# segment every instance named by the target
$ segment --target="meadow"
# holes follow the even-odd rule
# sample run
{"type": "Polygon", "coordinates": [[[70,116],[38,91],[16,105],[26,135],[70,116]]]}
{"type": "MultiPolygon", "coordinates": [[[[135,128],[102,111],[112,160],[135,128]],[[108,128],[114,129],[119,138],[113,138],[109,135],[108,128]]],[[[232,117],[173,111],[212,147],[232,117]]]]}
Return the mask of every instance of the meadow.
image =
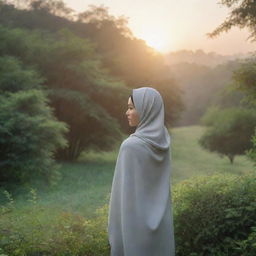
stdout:
{"type": "MultiPolygon", "coordinates": [[[[117,154],[121,141],[112,152],[84,152],[76,162],[70,163],[59,163],[62,180],[57,185],[50,187],[45,186],[41,180],[35,180],[22,186],[11,185],[5,190],[0,187],[0,255],[8,256],[12,255],[19,256],[43,255],[51,256],[95,255],[108,256],[110,251],[107,235],[107,223],[109,199],[117,154]]],[[[202,126],[177,127],[170,131],[172,143],[171,148],[171,188],[186,193],[187,189],[193,189],[194,184],[192,178],[203,176],[207,179],[215,174],[225,174],[229,177],[234,176],[239,178],[239,185],[241,177],[253,170],[253,163],[245,156],[236,157],[232,166],[227,158],[221,158],[216,154],[210,153],[202,149],[197,142],[204,130],[202,126]],[[184,187],[191,181],[190,186],[184,187]]],[[[208,192],[196,197],[196,202],[202,201],[203,211],[198,213],[196,208],[177,207],[177,210],[191,209],[197,212],[181,213],[176,216],[176,222],[182,223],[182,216],[195,216],[199,214],[200,218],[205,215],[204,200],[208,207],[213,206],[214,210],[219,203],[212,200],[211,194],[218,194],[223,192],[219,183],[214,183],[216,179],[209,179],[209,183],[205,182],[201,184],[208,192]],[[209,205],[209,199],[214,203],[209,205]],[[209,193],[211,198],[207,198],[209,193]]],[[[176,230],[178,255],[189,255],[183,245],[184,241],[183,232],[178,225],[176,230]]],[[[253,195],[255,192],[248,191],[243,202],[250,199],[248,195],[253,195]]],[[[175,198],[175,205],[179,206],[179,199],[175,198]]],[[[227,186],[229,181],[226,177],[223,181],[227,186]]],[[[197,227],[200,223],[189,221],[197,227]]],[[[256,237],[256,233],[252,233],[250,239],[256,237]]],[[[245,240],[240,243],[248,243],[252,240],[245,240]]],[[[213,218],[205,216],[207,221],[213,218]]],[[[238,194],[235,189],[233,195],[238,194]]],[[[185,202],[182,198],[182,193],[180,201],[185,202]]],[[[198,251],[202,250],[199,245],[198,251]]],[[[240,201],[235,198],[235,202],[240,201]]],[[[242,247],[238,249],[244,251],[242,247]]]]}
{"type": "MultiPolygon", "coordinates": [[[[110,152],[88,152],[81,155],[77,162],[73,163],[60,163],[60,170],[63,176],[62,181],[56,186],[52,188],[45,187],[39,179],[21,187],[10,187],[11,192],[16,208],[16,214],[21,214],[27,212],[31,212],[31,201],[37,201],[37,208],[33,207],[34,214],[38,214],[38,218],[44,221],[44,223],[51,222],[62,212],[70,212],[81,215],[86,218],[94,218],[96,209],[107,203],[109,199],[114,171],[116,158],[118,153],[119,143],[114,151],[110,152]],[[40,212],[40,206],[45,210],[40,212]]],[[[241,175],[253,169],[253,163],[245,156],[236,156],[233,166],[226,157],[222,158],[217,154],[208,152],[201,148],[197,142],[205,127],[199,126],[182,127],[174,128],[170,130],[171,138],[171,182],[172,188],[176,184],[182,181],[196,176],[211,175],[218,173],[227,173],[241,175]]],[[[2,204],[8,200],[1,189],[1,200],[2,204]]]]}

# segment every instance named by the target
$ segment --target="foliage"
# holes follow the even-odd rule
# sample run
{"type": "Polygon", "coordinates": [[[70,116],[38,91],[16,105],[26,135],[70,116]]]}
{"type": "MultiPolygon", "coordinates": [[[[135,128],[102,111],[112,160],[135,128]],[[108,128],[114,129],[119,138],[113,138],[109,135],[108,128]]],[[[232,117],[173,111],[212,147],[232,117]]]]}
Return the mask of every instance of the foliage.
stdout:
{"type": "MultiPolygon", "coordinates": [[[[256,105],[256,78],[255,80],[256,74],[256,61],[255,56],[246,60],[242,63],[240,67],[235,70],[233,76],[233,86],[236,90],[241,91],[245,94],[243,101],[250,105],[255,109],[256,105]]],[[[252,138],[253,148],[249,150],[248,150],[247,154],[256,164],[256,129],[254,135],[252,138]]]]}
{"type": "Polygon", "coordinates": [[[247,97],[243,100],[245,100],[253,106],[255,107],[256,105],[256,57],[251,57],[243,62],[234,72],[233,75],[233,87],[239,91],[241,91],[246,94],[244,95],[247,97]]]}
{"type": "Polygon", "coordinates": [[[235,243],[233,243],[237,246],[235,247],[237,252],[238,252],[242,255],[250,256],[251,255],[255,255],[256,253],[256,227],[251,227],[251,232],[246,239],[239,241],[235,241],[235,243]]]}
{"type": "MultiPolygon", "coordinates": [[[[85,40],[88,44],[88,39],[95,44],[95,51],[91,52],[95,59],[95,53],[99,54],[101,62],[105,69],[109,70],[109,76],[121,79],[130,88],[136,88],[139,86],[150,86],[163,91],[166,95],[165,104],[172,107],[166,109],[166,121],[168,126],[172,126],[183,109],[183,104],[181,98],[182,93],[178,85],[171,76],[168,68],[165,63],[164,57],[145,44],[145,41],[136,38],[127,26],[127,20],[122,16],[117,18],[109,14],[107,7],[91,5],[87,10],[81,13],[76,13],[64,15],[66,6],[59,5],[57,0],[48,1],[32,0],[24,0],[23,2],[39,3],[36,9],[28,6],[27,9],[17,8],[7,3],[0,8],[0,24],[14,28],[23,28],[51,32],[56,35],[60,29],[67,29],[79,38],[85,40]],[[163,84],[165,88],[162,90],[163,84]]],[[[122,128],[126,131],[127,122],[122,118],[124,109],[119,107],[118,120],[122,128]]],[[[73,55],[62,56],[62,61],[56,63],[66,65],[69,57],[73,58],[73,55]]],[[[39,55],[41,60],[48,60],[47,55],[43,52],[43,57],[39,55]]],[[[124,101],[122,97],[118,103],[122,106],[124,101]]],[[[67,72],[65,78],[70,77],[70,72],[67,72]]],[[[49,36],[44,34],[42,40],[49,36]]],[[[54,70],[52,66],[47,71],[54,70]]],[[[63,76],[63,66],[60,70],[63,76]]],[[[113,103],[110,112],[113,113],[113,103]]],[[[80,48],[81,44],[76,41],[77,44],[80,48]]],[[[57,71],[55,76],[60,77],[57,71]]],[[[77,45],[73,45],[74,51],[77,45]]],[[[74,57],[80,56],[74,53],[74,57]]],[[[116,96],[120,93],[115,91],[115,92],[116,96]]],[[[83,46],[81,58],[83,57],[83,46]]],[[[91,55],[88,61],[92,60],[91,55]]],[[[131,93],[127,92],[126,97],[131,93]]],[[[44,76],[48,78],[48,73],[44,76]]],[[[37,56],[37,53],[31,56],[37,56]]],[[[103,74],[99,72],[100,77],[103,74]]],[[[51,45],[50,41],[47,46],[51,45]]],[[[48,66],[48,61],[45,65],[48,66]]]]}
{"type": "Polygon", "coordinates": [[[184,105],[181,101],[181,99],[178,95],[182,95],[182,91],[173,78],[169,77],[164,78],[164,75],[163,78],[155,81],[154,85],[151,86],[153,87],[159,91],[162,96],[164,104],[165,112],[165,123],[166,127],[170,128],[173,124],[175,122],[179,119],[180,115],[180,112],[184,110],[184,105]],[[175,110],[169,112],[173,107],[174,109],[175,110]]]}
{"type": "MultiPolygon", "coordinates": [[[[184,181],[174,186],[172,192],[172,196],[174,215],[174,225],[176,248],[176,254],[180,256],[184,255],[188,256],[213,255],[253,256],[255,252],[256,203],[255,205],[256,176],[252,172],[242,176],[226,175],[203,176],[184,181]]],[[[102,255],[109,255],[110,247],[108,242],[107,229],[108,203],[96,210],[96,216],[92,219],[87,219],[77,212],[63,211],[53,214],[55,208],[51,208],[52,213],[50,219],[46,216],[49,211],[46,205],[39,205],[36,191],[31,188],[27,207],[19,210],[15,202],[8,206],[8,199],[5,206],[10,211],[2,211],[0,221],[0,247],[5,254],[19,256],[40,254],[49,255],[102,255]]]]}
{"type": "Polygon", "coordinates": [[[256,30],[255,26],[256,24],[256,1],[254,0],[220,0],[221,4],[226,6],[231,10],[228,17],[226,19],[223,23],[216,28],[213,32],[209,33],[209,37],[214,37],[220,34],[220,33],[229,31],[231,28],[236,26],[242,29],[243,28],[248,28],[251,33],[250,38],[254,40],[256,39],[256,30]]]}
{"type": "Polygon", "coordinates": [[[209,67],[192,63],[180,63],[170,66],[170,71],[180,85],[183,92],[182,99],[185,105],[185,111],[181,115],[181,119],[176,123],[180,126],[183,126],[199,124],[201,118],[204,114],[206,109],[212,104],[216,104],[227,107],[237,106],[241,97],[240,95],[234,95],[234,92],[227,94],[226,91],[226,85],[230,83],[232,76],[232,72],[240,65],[239,61],[228,61],[230,62],[213,67],[209,67]]]}
{"type": "Polygon", "coordinates": [[[163,56],[147,46],[145,41],[135,38],[127,26],[127,21],[122,17],[116,18],[108,14],[107,8],[94,6],[91,6],[91,9],[79,15],[80,19],[79,20],[90,26],[95,26],[90,35],[97,44],[97,48],[102,55],[105,66],[110,67],[110,73],[121,78],[122,78],[130,88],[136,88],[142,86],[150,86],[156,88],[164,96],[163,98],[166,108],[166,114],[165,118],[167,126],[171,126],[178,119],[179,115],[184,108],[181,98],[182,92],[178,85],[170,74],[168,66],[166,64],[163,56]]]}
{"type": "Polygon", "coordinates": [[[0,89],[1,93],[0,98],[0,162],[1,167],[0,172],[1,181],[21,181],[23,182],[29,179],[33,175],[38,175],[45,178],[49,183],[54,181],[58,174],[54,160],[54,153],[58,147],[64,147],[66,142],[63,136],[67,129],[64,124],[56,120],[49,105],[46,93],[41,88],[41,79],[34,70],[24,69],[21,67],[21,63],[12,57],[5,56],[0,58],[0,89]]]}
{"type": "MultiPolygon", "coordinates": [[[[10,208],[8,205],[9,199],[1,200],[1,205],[7,208],[6,213],[0,216],[0,242],[6,242],[5,247],[12,246],[12,248],[24,247],[26,252],[32,250],[34,254],[46,254],[51,255],[50,249],[57,254],[59,251],[64,254],[64,250],[69,251],[71,255],[86,255],[83,250],[78,248],[87,248],[91,255],[109,255],[109,251],[104,249],[107,245],[106,229],[107,225],[107,211],[98,219],[94,212],[98,208],[108,202],[109,198],[106,198],[110,191],[111,183],[113,177],[114,163],[118,150],[109,155],[102,156],[98,151],[97,156],[92,155],[84,163],[85,159],[80,159],[81,163],[63,163],[60,171],[63,177],[62,181],[54,187],[50,189],[42,185],[40,180],[35,179],[30,183],[33,188],[29,190],[29,195],[27,195],[27,186],[13,186],[11,198],[14,198],[14,203],[10,203],[10,208]],[[71,254],[80,250],[81,254],[71,254]],[[80,231],[85,221],[84,230],[80,231]],[[20,236],[21,243],[17,243],[20,236]],[[68,239],[73,242],[71,244],[68,239]]],[[[183,127],[181,128],[175,128],[172,132],[173,143],[172,148],[173,162],[172,181],[174,191],[178,180],[179,181],[206,173],[211,175],[215,172],[235,173],[242,174],[253,168],[251,164],[245,157],[238,157],[236,165],[232,166],[213,155],[203,150],[197,145],[196,140],[204,131],[204,127],[183,127]]],[[[216,189],[212,188],[214,192],[219,191],[216,185],[216,189]]],[[[205,202],[205,211],[207,211],[207,202],[205,202]]],[[[176,216],[173,222],[176,223],[176,216]]],[[[202,195],[198,195],[199,200],[202,195]]],[[[209,255],[219,255],[214,253],[209,255]]],[[[184,183],[184,189],[187,183],[184,183]]],[[[85,153],[84,156],[89,157],[85,153]]]]}
{"type": "MultiPolygon", "coordinates": [[[[220,3],[226,6],[231,10],[229,15],[223,23],[216,28],[213,32],[209,33],[209,37],[214,37],[220,34],[220,33],[229,31],[233,27],[237,26],[240,28],[248,28],[250,32],[250,37],[254,42],[256,39],[256,0],[221,0],[220,3]]],[[[233,79],[235,87],[239,90],[245,92],[247,96],[244,100],[248,100],[255,108],[256,101],[255,80],[256,69],[255,68],[255,56],[248,60],[238,69],[234,72],[233,79]]],[[[256,150],[255,135],[252,139],[254,144],[254,148],[249,151],[248,155],[255,161],[256,150]]]]}
{"type": "Polygon", "coordinates": [[[43,89],[42,84],[45,80],[33,69],[24,67],[20,61],[16,58],[11,56],[2,56],[0,59],[0,90],[1,94],[6,93],[4,92],[9,92],[13,93],[24,90],[37,89],[43,89]]]}
{"type": "Polygon", "coordinates": [[[245,98],[245,93],[237,90],[234,87],[231,80],[231,82],[230,82],[229,80],[229,84],[221,89],[216,95],[214,100],[211,103],[212,106],[217,105],[222,108],[224,109],[225,108],[240,107],[245,108],[250,107],[250,104],[244,100],[245,98]]]}
{"type": "MultiPolygon", "coordinates": [[[[19,211],[14,207],[12,208],[8,218],[5,216],[6,212],[1,212],[0,229],[0,248],[2,248],[1,252],[7,255],[12,255],[21,256],[25,255],[29,256],[42,254],[47,255],[61,256],[64,255],[83,255],[87,256],[96,255],[109,255],[110,248],[108,243],[106,226],[107,220],[107,205],[97,209],[95,219],[89,220],[78,214],[66,211],[60,212],[49,227],[39,216],[43,214],[46,209],[42,206],[38,206],[37,201],[32,202],[28,200],[31,205],[30,210],[19,211]]],[[[29,192],[31,192],[33,199],[35,194],[33,189],[29,192]]]]}
{"type": "Polygon", "coordinates": [[[200,145],[210,151],[219,153],[220,155],[224,155],[228,157],[232,163],[235,156],[245,154],[245,150],[252,148],[251,136],[253,135],[256,124],[256,114],[253,109],[233,108],[228,108],[221,110],[217,107],[211,107],[208,111],[202,118],[202,123],[205,125],[209,126],[209,127],[203,136],[199,140],[200,145]]]}
{"type": "Polygon", "coordinates": [[[33,32],[19,29],[8,29],[1,27],[1,35],[0,52],[11,54],[20,58],[23,62],[36,68],[46,80],[45,84],[48,89],[50,101],[50,105],[54,108],[54,113],[58,120],[63,121],[68,124],[70,128],[66,137],[69,145],[64,150],[58,150],[57,158],[68,160],[75,160],[81,152],[93,146],[102,150],[111,148],[113,144],[120,136],[120,126],[117,120],[120,118],[122,108],[118,107],[126,100],[127,90],[121,82],[109,76],[106,70],[102,67],[100,59],[94,51],[93,45],[87,40],[79,38],[69,31],[65,30],[59,31],[55,36],[49,33],[37,31],[33,32]]]}
{"type": "Polygon", "coordinates": [[[255,254],[255,242],[256,208],[256,177],[254,173],[241,176],[219,175],[200,177],[181,182],[175,186],[173,193],[175,233],[177,253],[178,256],[207,255],[228,255],[239,256],[244,255],[251,256],[255,254]]]}
{"type": "Polygon", "coordinates": [[[255,127],[255,131],[254,135],[253,135],[251,140],[253,144],[253,148],[252,148],[247,151],[247,155],[252,159],[255,164],[256,167],[256,129],[255,127]]]}

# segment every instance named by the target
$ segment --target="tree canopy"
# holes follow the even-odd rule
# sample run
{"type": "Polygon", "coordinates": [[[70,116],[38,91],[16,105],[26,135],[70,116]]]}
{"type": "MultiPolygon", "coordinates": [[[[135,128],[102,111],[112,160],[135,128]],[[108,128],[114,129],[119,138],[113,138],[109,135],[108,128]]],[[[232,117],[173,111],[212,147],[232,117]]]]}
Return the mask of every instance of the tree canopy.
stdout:
{"type": "Polygon", "coordinates": [[[63,2],[64,6],[60,4],[58,5],[53,3],[64,1],[50,0],[43,1],[37,0],[23,0],[22,4],[24,8],[15,9],[15,6],[10,4],[16,1],[5,0],[8,4],[1,5],[0,11],[0,23],[7,26],[37,30],[49,31],[55,34],[62,29],[67,29],[80,38],[91,41],[94,45],[94,52],[99,55],[103,66],[107,69],[110,75],[123,81],[130,89],[142,86],[151,86],[168,95],[165,98],[166,112],[167,110],[166,122],[169,127],[174,124],[184,107],[181,97],[182,92],[170,73],[163,56],[152,49],[142,40],[135,37],[127,26],[127,20],[124,16],[116,17],[108,13],[108,7],[91,5],[87,10],[81,13],[77,13],[73,12],[72,16],[63,14],[58,16],[56,8],[64,9],[68,8],[63,2]],[[38,5],[36,9],[32,6],[34,4],[38,5]],[[161,90],[165,83],[165,91],[161,90]]]}
{"type": "MultiPolygon", "coordinates": [[[[143,40],[135,38],[127,26],[126,18],[122,17],[117,18],[109,14],[107,8],[103,6],[92,6],[86,11],[82,13],[76,13],[72,10],[61,0],[31,0],[15,1],[7,0],[0,2],[0,54],[12,56],[21,61],[22,65],[36,71],[39,75],[55,116],[58,120],[67,123],[69,130],[66,135],[68,146],[58,150],[55,156],[60,159],[71,160],[77,159],[81,152],[93,148],[99,150],[110,150],[121,137],[122,133],[127,132],[129,128],[125,116],[127,101],[132,89],[143,86],[150,86],[158,89],[163,96],[166,110],[166,125],[169,126],[174,124],[183,108],[181,97],[182,92],[170,74],[169,70],[162,56],[146,45],[143,40]]],[[[6,88],[11,85],[5,84],[6,88]]],[[[18,86],[17,83],[11,86],[18,86]]]]}
{"type": "Polygon", "coordinates": [[[49,106],[49,101],[46,93],[42,87],[42,79],[35,70],[22,68],[22,63],[14,57],[4,56],[0,58],[0,153],[0,180],[3,182],[23,182],[28,180],[33,176],[42,176],[48,183],[55,182],[58,174],[54,160],[54,155],[57,149],[66,146],[66,141],[63,134],[67,132],[67,127],[65,123],[57,121],[53,114],[53,110],[49,106]]]}
{"type": "Polygon", "coordinates": [[[250,37],[254,42],[256,39],[256,0],[220,0],[220,4],[227,6],[231,11],[225,21],[221,24],[212,32],[208,34],[210,37],[214,37],[220,34],[220,33],[229,31],[232,28],[238,26],[236,27],[243,28],[248,28],[250,32],[250,37]]]}
{"type": "Polygon", "coordinates": [[[217,107],[211,107],[202,118],[202,123],[208,127],[204,135],[199,140],[200,145],[210,151],[219,153],[221,155],[227,156],[230,160],[232,164],[236,155],[242,155],[246,153],[245,151],[251,149],[253,145],[251,140],[256,124],[256,113],[253,109],[235,108],[231,108],[221,109],[217,107]]]}

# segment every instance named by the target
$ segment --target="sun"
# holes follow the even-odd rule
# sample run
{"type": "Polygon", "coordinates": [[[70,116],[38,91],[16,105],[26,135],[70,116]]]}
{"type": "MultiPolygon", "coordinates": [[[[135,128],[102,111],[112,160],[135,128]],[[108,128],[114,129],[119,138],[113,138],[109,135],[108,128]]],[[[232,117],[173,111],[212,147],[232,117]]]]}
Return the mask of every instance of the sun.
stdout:
{"type": "Polygon", "coordinates": [[[163,27],[160,30],[159,27],[154,29],[153,28],[142,31],[139,36],[141,38],[145,41],[147,45],[151,47],[157,51],[161,53],[165,53],[168,52],[172,43],[171,40],[171,38],[168,33],[167,34],[163,27]]]}
{"type": "Polygon", "coordinates": [[[147,45],[151,47],[160,52],[165,52],[166,50],[166,42],[167,41],[163,40],[156,35],[151,35],[153,36],[148,36],[150,37],[143,39],[146,41],[147,45]]]}

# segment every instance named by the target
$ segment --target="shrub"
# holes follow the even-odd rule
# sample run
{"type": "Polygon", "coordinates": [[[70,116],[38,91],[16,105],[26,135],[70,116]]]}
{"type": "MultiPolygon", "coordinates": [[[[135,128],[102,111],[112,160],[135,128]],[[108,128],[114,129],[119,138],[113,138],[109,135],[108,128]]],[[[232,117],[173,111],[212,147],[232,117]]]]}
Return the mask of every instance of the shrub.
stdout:
{"type": "Polygon", "coordinates": [[[38,176],[45,178],[49,184],[56,175],[56,165],[53,158],[56,148],[64,146],[66,142],[63,137],[63,133],[67,131],[66,125],[56,120],[47,104],[47,99],[42,91],[38,90],[30,90],[28,91],[22,91],[4,96],[0,95],[0,149],[1,153],[0,160],[1,167],[0,176],[2,181],[11,182],[15,181],[24,182],[28,181],[33,176],[38,176]]]}
{"type": "Polygon", "coordinates": [[[251,255],[255,255],[255,245],[255,230],[251,229],[256,226],[256,174],[248,174],[243,176],[219,175],[201,177],[182,182],[176,185],[173,192],[175,233],[177,253],[178,256],[187,255],[224,255],[241,256],[246,247],[247,256],[251,255]]]}
{"type": "Polygon", "coordinates": [[[57,120],[53,114],[53,110],[49,105],[49,100],[46,93],[43,89],[42,84],[43,80],[36,71],[32,69],[24,68],[22,64],[18,59],[8,56],[4,56],[0,58],[0,153],[0,181],[7,184],[13,182],[27,182],[33,175],[43,177],[49,184],[53,184],[58,181],[60,174],[57,170],[58,166],[54,160],[54,154],[58,148],[64,147],[66,143],[64,135],[68,130],[66,124],[57,120]]]}
{"type": "Polygon", "coordinates": [[[253,161],[255,166],[256,166],[256,129],[255,127],[255,132],[251,139],[252,143],[253,143],[253,147],[249,150],[246,152],[248,157],[253,161]]]}
{"type": "MultiPolygon", "coordinates": [[[[200,177],[179,183],[173,187],[172,195],[174,206],[174,220],[176,251],[176,256],[203,256],[207,255],[222,256],[230,255],[235,256],[253,256],[256,252],[256,175],[251,173],[242,176],[226,175],[219,175],[200,177]]],[[[59,256],[71,255],[84,256],[109,256],[110,252],[107,230],[108,204],[98,209],[96,218],[88,219],[74,212],[63,211],[45,206],[38,206],[36,192],[31,188],[29,201],[31,204],[28,208],[18,209],[9,194],[5,192],[8,202],[2,210],[0,221],[0,252],[7,255],[26,256],[38,255],[59,256]]]]}
{"type": "Polygon", "coordinates": [[[29,201],[31,205],[28,208],[18,209],[14,203],[10,194],[5,190],[5,194],[8,200],[6,205],[0,213],[0,248],[0,255],[31,256],[39,255],[56,256],[69,256],[73,255],[94,256],[98,255],[103,256],[109,256],[110,252],[110,248],[108,243],[106,226],[107,220],[107,213],[108,205],[103,206],[96,211],[96,217],[93,219],[87,219],[77,213],[66,211],[60,212],[56,209],[39,206],[37,203],[35,190],[31,188],[29,201]]]}

